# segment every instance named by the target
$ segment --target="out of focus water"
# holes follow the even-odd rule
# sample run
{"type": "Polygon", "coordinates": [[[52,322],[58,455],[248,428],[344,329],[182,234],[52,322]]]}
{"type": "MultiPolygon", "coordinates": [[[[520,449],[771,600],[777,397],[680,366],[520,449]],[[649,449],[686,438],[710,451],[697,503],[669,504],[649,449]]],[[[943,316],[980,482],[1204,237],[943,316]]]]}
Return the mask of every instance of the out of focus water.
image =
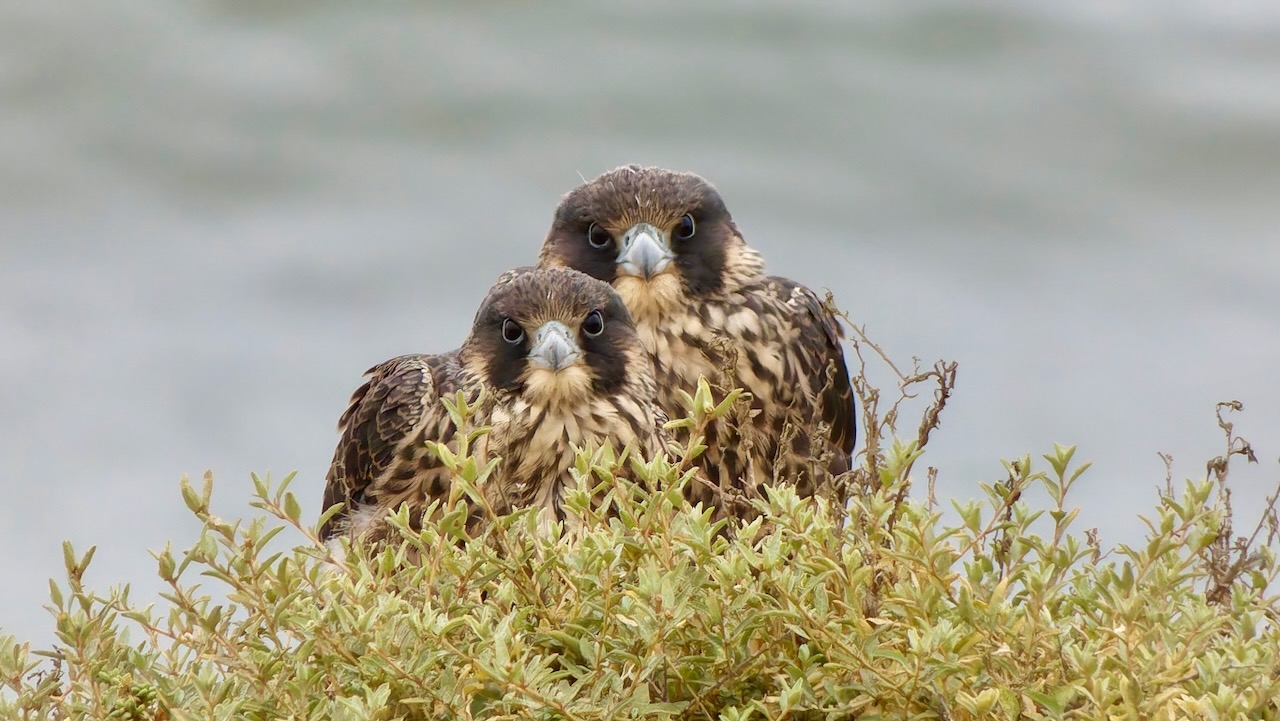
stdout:
{"type": "Polygon", "coordinates": [[[1073,442],[1095,465],[1076,500],[1107,541],[1135,541],[1164,473],[1156,451],[1173,451],[1179,476],[1198,476],[1219,445],[1212,404],[1235,397],[1247,404],[1239,425],[1264,462],[1239,478],[1241,496],[1257,500],[1280,476],[1280,209],[1280,10],[1274,4],[1197,0],[1121,6],[1109,2],[859,3],[559,3],[552,12],[527,3],[137,2],[48,0],[0,5],[0,607],[0,628],[43,643],[52,638],[45,579],[61,575],[61,540],[100,547],[88,582],[100,588],[129,580],[142,595],[157,589],[148,549],[189,544],[196,530],[177,493],[178,477],[214,469],[221,513],[247,515],[250,471],[301,472],[295,485],[314,516],[339,414],[364,368],[396,353],[455,347],[489,282],[504,268],[532,260],[558,197],[584,177],[630,161],[696,170],[717,183],[749,241],[763,250],[774,271],[830,290],[895,358],[958,359],[960,385],[926,462],[941,467],[939,494],[966,499],[1003,474],[997,460],[1073,442]]]}

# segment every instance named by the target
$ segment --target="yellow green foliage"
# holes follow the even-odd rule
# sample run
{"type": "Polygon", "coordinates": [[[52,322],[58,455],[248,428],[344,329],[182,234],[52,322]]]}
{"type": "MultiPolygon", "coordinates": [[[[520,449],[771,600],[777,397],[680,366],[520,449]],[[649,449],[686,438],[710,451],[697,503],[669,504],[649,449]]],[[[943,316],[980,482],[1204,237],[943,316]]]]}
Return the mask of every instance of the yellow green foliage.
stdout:
{"type": "MultiPolygon", "coordinates": [[[[871,404],[867,464],[849,479],[847,508],[824,497],[803,500],[784,487],[753,501],[762,515],[743,527],[724,529],[681,499],[688,475],[663,457],[647,464],[586,448],[577,459],[582,476],[608,490],[604,508],[593,506],[587,482],[572,495],[570,523],[544,532],[528,510],[497,520],[476,538],[466,538],[461,505],[415,533],[401,514],[403,545],[334,556],[319,543],[287,484],[257,479],[253,518],[234,523],[210,515],[211,478],[198,490],[183,482],[183,498],[205,527],[187,551],[156,553],[159,575],[171,586],[162,605],[139,608],[124,587],[102,595],[80,582],[91,557],[66,548],[67,579],[50,585],[58,643],[38,652],[8,636],[0,640],[0,717],[7,719],[341,719],[496,718],[549,719],[1280,719],[1280,637],[1275,528],[1262,524],[1250,539],[1234,538],[1225,487],[1229,462],[1242,448],[1227,428],[1229,450],[1206,479],[1160,495],[1145,545],[1102,550],[1089,533],[1076,533],[1068,493],[1086,467],[1073,464],[1072,448],[1058,447],[1034,465],[1030,456],[1007,463],[1008,480],[983,488],[984,501],[956,504],[951,515],[909,495],[911,471],[938,413],[911,442],[879,443],[884,425],[871,404]],[[638,484],[613,476],[619,462],[636,466],[638,484]],[[304,539],[283,549],[279,532],[304,539]]],[[[485,471],[454,457],[466,488],[483,483],[485,471]]],[[[938,366],[942,400],[955,366],[938,366]]]]}

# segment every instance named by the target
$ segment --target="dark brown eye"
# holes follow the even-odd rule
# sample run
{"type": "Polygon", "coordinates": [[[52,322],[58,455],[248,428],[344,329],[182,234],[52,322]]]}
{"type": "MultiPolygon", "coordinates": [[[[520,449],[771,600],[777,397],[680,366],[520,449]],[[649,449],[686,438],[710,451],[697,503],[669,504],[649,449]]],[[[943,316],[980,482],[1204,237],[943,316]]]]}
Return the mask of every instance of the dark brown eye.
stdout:
{"type": "Polygon", "coordinates": [[[604,320],[601,311],[597,310],[593,310],[585,319],[582,326],[583,332],[589,337],[597,337],[604,331],[604,320]]]}
{"type": "Polygon", "coordinates": [[[693,237],[695,230],[695,225],[694,220],[691,214],[685,214],[681,219],[675,229],[675,237],[680,240],[687,240],[693,237]]]}
{"type": "Polygon", "coordinates": [[[502,335],[504,340],[508,343],[513,345],[521,343],[525,336],[523,329],[514,321],[508,318],[503,320],[502,329],[502,335]]]}
{"type": "Polygon", "coordinates": [[[587,235],[589,244],[596,249],[604,249],[609,247],[612,243],[612,238],[610,234],[596,223],[592,223],[589,227],[587,235]]]}

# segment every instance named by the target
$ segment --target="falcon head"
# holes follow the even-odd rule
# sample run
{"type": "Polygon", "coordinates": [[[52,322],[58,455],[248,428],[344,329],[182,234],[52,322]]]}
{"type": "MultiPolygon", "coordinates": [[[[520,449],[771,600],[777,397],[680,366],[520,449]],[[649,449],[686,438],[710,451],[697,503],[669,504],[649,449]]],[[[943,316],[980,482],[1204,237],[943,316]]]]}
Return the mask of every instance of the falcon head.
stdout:
{"type": "Polygon", "coordinates": [[[551,268],[547,269],[521,269],[503,275],[498,284],[492,288],[476,314],[471,332],[459,350],[459,360],[465,369],[497,390],[516,393],[535,404],[571,405],[586,397],[612,396],[625,387],[637,363],[645,360],[632,320],[621,298],[607,284],[571,269],[551,268]]]}
{"type": "Polygon", "coordinates": [[[688,304],[729,293],[763,275],[763,263],[758,253],[745,244],[721,197],[711,184],[696,174],[630,164],[605,173],[565,194],[558,206],[538,262],[541,267],[572,267],[613,285],[637,319],[682,308],[688,304]]]}

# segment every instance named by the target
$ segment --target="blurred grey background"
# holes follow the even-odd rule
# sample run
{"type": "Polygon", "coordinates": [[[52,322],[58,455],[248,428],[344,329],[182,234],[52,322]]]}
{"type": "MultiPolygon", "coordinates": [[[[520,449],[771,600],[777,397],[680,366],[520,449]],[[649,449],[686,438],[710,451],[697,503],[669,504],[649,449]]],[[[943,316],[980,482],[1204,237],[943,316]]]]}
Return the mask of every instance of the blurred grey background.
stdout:
{"type": "Polygon", "coordinates": [[[46,644],[52,637],[45,579],[62,576],[60,541],[100,547],[88,582],[100,589],[128,581],[142,598],[158,589],[149,549],[190,544],[198,530],[178,496],[178,477],[214,470],[219,513],[249,516],[250,472],[301,473],[294,487],[314,517],[340,414],[363,369],[398,352],[448,350],[460,341],[487,286],[506,267],[532,261],[559,197],[581,179],[630,161],[698,171],[719,186],[747,239],[763,251],[773,271],[829,290],[895,359],[959,360],[959,386],[924,463],[940,467],[939,495],[964,500],[1004,475],[998,460],[1073,442],[1094,465],[1075,499],[1106,542],[1137,541],[1164,474],[1157,451],[1173,452],[1177,477],[1203,476],[1203,460],[1222,448],[1212,404],[1235,397],[1247,405],[1237,427],[1254,442],[1263,463],[1237,476],[1240,510],[1249,512],[1276,481],[1280,435],[1280,6],[1247,2],[819,2],[429,3],[48,1],[0,4],[0,544],[0,629],[46,644]]]}

